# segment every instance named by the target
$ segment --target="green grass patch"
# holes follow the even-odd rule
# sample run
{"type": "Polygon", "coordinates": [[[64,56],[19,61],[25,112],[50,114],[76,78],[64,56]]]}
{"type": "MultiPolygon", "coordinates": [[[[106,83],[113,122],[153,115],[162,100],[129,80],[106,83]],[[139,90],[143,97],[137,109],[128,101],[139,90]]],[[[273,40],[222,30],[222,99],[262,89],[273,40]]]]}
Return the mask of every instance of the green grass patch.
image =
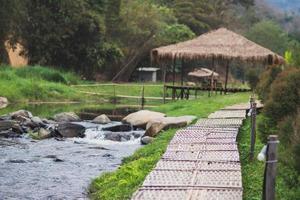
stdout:
{"type": "MultiPolygon", "coordinates": [[[[93,181],[90,186],[90,195],[91,199],[112,200],[116,200],[129,199],[142,183],[147,175],[153,168],[164,152],[166,148],[176,131],[175,128],[162,133],[150,144],[139,149],[131,156],[123,160],[123,164],[115,172],[105,173],[100,176],[93,181]]],[[[155,108],[155,110],[165,112],[167,115],[172,116],[187,115],[185,114],[195,115],[199,117],[205,117],[210,113],[219,109],[225,106],[248,101],[249,93],[244,93],[242,94],[232,94],[224,96],[219,95],[212,98],[204,97],[197,100],[185,101],[180,101],[166,104],[155,108]]]]}
{"type": "Polygon", "coordinates": [[[75,75],[73,73],[61,71],[45,67],[37,66],[29,66],[21,68],[12,68],[8,66],[3,66],[3,64],[0,68],[0,96],[4,96],[8,98],[10,102],[40,101],[54,101],[71,100],[75,101],[85,99],[84,95],[78,93],[75,89],[68,86],[68,84],[73,84],[81,82],[79,78],[75,75]]]}

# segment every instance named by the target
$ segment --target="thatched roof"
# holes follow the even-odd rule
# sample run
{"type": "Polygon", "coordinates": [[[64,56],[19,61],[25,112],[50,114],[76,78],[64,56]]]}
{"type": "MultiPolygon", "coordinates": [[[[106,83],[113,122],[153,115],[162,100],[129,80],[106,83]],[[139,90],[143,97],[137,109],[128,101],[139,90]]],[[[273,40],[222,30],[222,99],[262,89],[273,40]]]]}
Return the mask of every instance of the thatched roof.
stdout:
{"type": "Polygon", "coordinates": [[[275,64],[284,64],[284,58],[278,55],[270,50],[263,47],[255,43],[240,35],[228,30],[225,28],[221,28],[214,31],[209,32],[191,40],[179,43],[158,48],[152,50],[151,55],[153,61],[160,62],[168,60],[174,60],[174,58],[182,59],[186,60],[209,59],[234,60],[234,59],[238,60],[251,62],[255,62],[272,65],[275,64]]]}
{"type": "Polygon", "coordinates": [[[210,77],[213,75],[213,77],[219,77],[219,74],[215,72],[213,72],[213,71],[206,68],[201,68],[199,69],[200,68],[196,69],[192,72],[189,72],[188,75],[191,76],[199,78],[203,78],[210,77]]]}

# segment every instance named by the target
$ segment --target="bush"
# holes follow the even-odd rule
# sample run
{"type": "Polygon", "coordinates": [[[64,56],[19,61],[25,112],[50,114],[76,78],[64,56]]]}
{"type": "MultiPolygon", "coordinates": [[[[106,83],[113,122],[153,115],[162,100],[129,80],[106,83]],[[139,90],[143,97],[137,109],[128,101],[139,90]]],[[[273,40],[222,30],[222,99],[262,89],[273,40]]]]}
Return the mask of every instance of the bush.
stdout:
{"type": "Polygon", "coordinates": [[[279,73],[282,72],[282,69],[279,67],[270,66],[266,71],[261,74],[258,85],[257,86],[257,91],[260,98],[264,101],[267,99],[270,92],[271,85],[276,78],[279,73]]]}
{"type": "Polygon", "coordinates": [[[247,71],[246,74],[246,80],[247,80],[249,84],[251,89],[254,90],[255,90],[256,87],[259,81],[259,78],[258,73],[255,69],[251,69],[247,71]]]}
{"type": "Polygon", "coordinates": [[[265,85],[264,91],[262,94],[265,98],[264,116],[258,126],[262,136],[263,141],[266,141],[267,136],[271,134],[278,134],[281,142],[284,147],[281,154],[285,155],[280,157],[286,163],[292,166],[300,173],[300,144],[300,124],[300,87],[300,69],[294,68],[289,68],[285,70],[280,73],[278,73],[277,69],[272,68],[264,75],[266,79],[262,81],[264,82],[261,86],[265,85]],[[269,83],[272,82],[269,87],[266,83],[269,83]],[[265,76],[270,73],[269,77],[265,76]],[[274,76],[276,78],[273,82],[274,76]],[[275,74],[278,74],[276,77],[275,74]]]}
{"type": "Polygon", "coordinates": [[[268,100],[266,102],[265,109],[265,113],[269,116],[276,120],[280,120],[289,115],[294,115],[297,113],[297,109],[300,105],[300,69],[292,68],[286,70],[279,74],[275,81],[271,84],[271,89],[268,100]]]}

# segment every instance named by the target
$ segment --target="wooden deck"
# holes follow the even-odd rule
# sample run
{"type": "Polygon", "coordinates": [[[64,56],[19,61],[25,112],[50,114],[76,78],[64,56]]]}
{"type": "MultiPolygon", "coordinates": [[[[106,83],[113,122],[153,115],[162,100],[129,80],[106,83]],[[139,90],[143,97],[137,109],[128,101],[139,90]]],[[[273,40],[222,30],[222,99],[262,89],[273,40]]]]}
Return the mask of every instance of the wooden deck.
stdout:
{"type": "Polygon", "coordinates": [[[235,106],[231,106],[229,110],[223,109],[211,114],[208,119],[201,119],[194,125],[177,131],[174,137],[171,141],[166,151],[151,173],[147,176],[141,188],[133,195],[132,200],[194,200],[198,199],[205,200],[214,200],[218,199],[227,200],[242,200],[243,191],[240,159],[236,141],[239,129],[243,122],[246,116],[246,106],[240,109],[240,105],[235,106]],[[233,113],[232,109],[236,110],[233,113]]]}
{"type": "Polygon", "coordinates": [[[178,99],[189,99],[191,95],[194,95],[196,98],[199,91],[205,91],[223,94],[224,92],[224,94],[228,92],[231,93],[243,92],[247,92],[251,91],[250,89],[242,88],[227,88],[227,89],[220,87],[214,88],[208,87],[190,86],[183,86],[169,85],[165,85],[165,91],[171,90],[172,92],[172,98],[173,100],[178,99]]]}

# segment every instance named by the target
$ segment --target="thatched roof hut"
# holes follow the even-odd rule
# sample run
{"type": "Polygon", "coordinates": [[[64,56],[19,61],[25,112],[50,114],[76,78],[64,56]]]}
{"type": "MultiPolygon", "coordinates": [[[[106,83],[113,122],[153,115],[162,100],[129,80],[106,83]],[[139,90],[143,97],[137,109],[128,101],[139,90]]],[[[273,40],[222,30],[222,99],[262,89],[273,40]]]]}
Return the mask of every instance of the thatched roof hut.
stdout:
{"type": "Polygon", "coordinates": [[[219,77],[219,74],[209,69],[205,68],[198,68],[193,71],[188,73],[189,76],[191,76],[199,78],[209,78],[213,76],[215,78],[219,77]]]}
{"type": "Polygon", "coordinates": [[[255,43],[240,35],[228,30],[225,28],[220,28],[220,29],[206,33],[194,39],[187,41],[154,49],[152,50],[151,55],[153,61],[158,62],[162,62],[168,60],[172,60],[176,59],[187,60],[212,59],[229,60],[239,60],[249,62],[256,62],[268,65],[279,64],[284,64],[284,58],[275,53],[270,50],[263,47],[255,43]]]}

